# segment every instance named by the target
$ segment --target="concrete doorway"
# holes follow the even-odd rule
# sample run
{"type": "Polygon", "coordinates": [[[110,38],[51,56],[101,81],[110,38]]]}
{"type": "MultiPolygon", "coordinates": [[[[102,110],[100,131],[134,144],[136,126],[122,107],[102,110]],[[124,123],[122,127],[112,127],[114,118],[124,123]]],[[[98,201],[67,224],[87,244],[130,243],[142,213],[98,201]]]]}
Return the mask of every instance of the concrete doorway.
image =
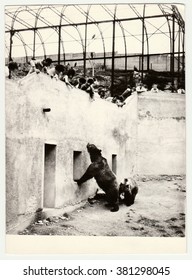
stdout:
{"type": "Polygon", "coordinates": [[[117,173],[117,155],[116,154],[112,154],[112,170],[116,175],[117,173]]]}
{"type": "Polygon", "coordinates": [[[80,151],[74,151],[73,154],[73,180],[77,180],[82,176],[83,172],[81,169],[82,169],[82,152],[80,151]]]}
{"type": "Polygon", "coordinates": [[[54,208],[55,206],[55,194],[56,186],[55,182],[56,162],[56,145],[49,144],[45,144],[44,151],[45,151],[44,164],[44,193],[43,206],[49,208],[54,208]]]}

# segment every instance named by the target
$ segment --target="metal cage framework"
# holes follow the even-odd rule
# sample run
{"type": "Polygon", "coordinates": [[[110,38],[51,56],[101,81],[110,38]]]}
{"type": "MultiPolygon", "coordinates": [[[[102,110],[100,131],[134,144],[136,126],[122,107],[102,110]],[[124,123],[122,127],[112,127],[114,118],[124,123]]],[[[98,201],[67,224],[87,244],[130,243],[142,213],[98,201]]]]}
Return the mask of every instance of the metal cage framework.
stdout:
{"type": "Polygon", "coordinates": [[[143,77],[143,73],[150,70],[150,57],[160,55],[168,55],[170,58],[170,71],[172,78],[172,83],[177,72],[184,72],[185,68],[185,23],[182,15],[183,5],[153,4],[111,4],[105,5],[102,4],[98,5],[52,5],[30,6],[9,6],[5,7],[5,41],[7,56],[9,61],[14,57],[13,50],[19,47],[16,42],[20,42],[20,49],[16,52],[19,54],[23,52],[27,63],[31,56],[36,57],[41,47],[41,54],[45,59],[50,53],[48,47],[52,43],[51,50],[58,56],[55,60],[58,64],[74,61],[82,61],[84,74],[86,76],[87,65],[88,61],[93,60],[93,61],[102,60],[104,69],[106,69],[106,61],[111,61],[111,83],[114,84],[114,79],[115,63],[117,59],[124,59],[124,70],[128,71],[129,59],[132,57],[139,57],[139,69],[143,77]],[[78,48],[83,57],[73,58],[66,58],[66,53],[70,51],[75,53],[78,48]],[[91,44],[99,50],[100,55],[90,57],[90,52],[89,48],[91,44]],[[165,42],[166,50],[162,50],[156,51],[163,43],[165,37],[165,42]],[[48,38],[54,33],[54,37],[53,42],[48,42],[48,38]],[[121,47],[121,54],[117,53],[118,46],[121,47]],[[137,51],[133,52],[135,45],[138,45],[137,51]],[[96,47],[96,40],[101,44],[96,47]]]}

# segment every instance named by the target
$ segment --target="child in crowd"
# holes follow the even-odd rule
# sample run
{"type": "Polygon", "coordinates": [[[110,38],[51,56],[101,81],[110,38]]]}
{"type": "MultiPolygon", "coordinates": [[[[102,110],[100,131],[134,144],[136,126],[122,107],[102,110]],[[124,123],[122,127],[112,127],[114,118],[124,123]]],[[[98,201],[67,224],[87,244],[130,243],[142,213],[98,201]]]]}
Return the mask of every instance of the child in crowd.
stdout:
{"type": "Polygon", "coordinates": [[[76,86],[76,88],[82,89],[80,88],[86,83],[86,79],[84,77],[80,77],[78,80],[78,84],[76,86]]]}
{"type": "Polygon", "coordinates": [[[94,82],[93,78],[88,78],[86,83],[82,85],[81,89],[87,92],[92,100],[94,100],[94,89],[93,84],[94,86],[94,82]]]}
{"type": "Polygon", "coordinates": [[[33,73],[34,72],[38,74],[39,73],[42,71],[45,72],[47,72],[48,66],[49,68],[52,63],[52,59],[49,58],[41,60],[36,59],[33,57],[32,57],[29,63],[30,65],[30,69],[28,73],[29,74],[33,73]]]}
{"type": "Polygon", "coordinates": [[[64,75],[63,80],[66,84],[68,86],[73,87],[72,82],[72,80],[75,75],[75,70],[72,68],[70,68],[67,73],[68,74],[64,75]]]}
{"type": "Polygon", "coordinates": [[[153,84],[152,89],[151,87],[151,92],[156,93],[158,93],[159,89],[158,91],[158,87],[157,84],[153,84]]]}
{"type": "Polygon", "coordinates": [[[55,65],[55,66],[49,69],[47,69],[47,73],[51,78],[55,78],[57,80],[62,80],[63,78],[63,74],[65,70],[65,69],[64,65],[55,65]]]}

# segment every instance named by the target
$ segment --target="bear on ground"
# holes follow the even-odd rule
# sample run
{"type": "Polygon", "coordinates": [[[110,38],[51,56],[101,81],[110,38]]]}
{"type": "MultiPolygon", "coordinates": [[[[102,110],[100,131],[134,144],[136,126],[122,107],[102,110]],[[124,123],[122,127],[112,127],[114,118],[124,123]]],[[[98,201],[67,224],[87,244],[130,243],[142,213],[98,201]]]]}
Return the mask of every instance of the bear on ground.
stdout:
{"type": "Polygon", "coordinates": [[[76,180],[77,184],[80,185],[86,181],[94,177],[99,187],[105,192],[107,201],[112,208],[110,211],[115,212],[119,210],[119,187],[116,178],[115,174],[113,173],[108,164],[106,158],[102,157],[101,150],[97,148],[94,144],[89,144],[88,142],[87,146],[87,150],[90,156],[91,162],[84,175],[78,180],[76,180]]]}
{"type": "Polygon", "coordinates": [[[129,206],[133,204],[134,204],[135,198],[138,192],[138,188],[137,184],[135,180],[131,178],[125,178],[124,181],[124,183],[120,183],[119,190],[119,197],[120,201],[121,201],[126,204],[125,205],[129,206]]]}

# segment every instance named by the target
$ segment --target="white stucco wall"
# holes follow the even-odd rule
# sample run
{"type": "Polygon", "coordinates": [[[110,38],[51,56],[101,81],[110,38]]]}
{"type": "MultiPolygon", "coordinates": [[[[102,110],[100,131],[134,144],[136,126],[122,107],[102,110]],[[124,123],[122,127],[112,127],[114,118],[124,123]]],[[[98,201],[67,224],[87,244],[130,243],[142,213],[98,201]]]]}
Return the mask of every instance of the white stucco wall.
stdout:
{"type": "Polygon", "coordinates": [[[67,205],[72,205],[87,198],[95,192],[97,186],[94,179],[88,181],[80,190],[73,178],[73,151],[82,151],[78,173],[83,174],[90,163],[90,160],[86,148],[87,143],[93,143],[102,150],[103,156],[107,158],[110,165],[112,164],[112,154],[117,154],[117,175],[119,179],[129,176],[136,173],[137,124],[137,95],[135,94],[128,98],[127,104],[123,108],[119,108],[114,104],[98,98],[94,101],[90,100],[89,95],[85,92],[75,89],[68,88],[63,82],[52,79],[48,76],[43,74],[32,74],[17,83],[10,80],[6,80],[6,177],[7,199],[6,205],[7,209],[7,223],[8,227],[12,227],[17,224],[21,217],[26,217],[28,214],[35,213],[36,209],[43,206],[44,182],[44,147],[46,143],[56,145],[55,194],[54,208],[61,208],[67,205]],[[51,112],[43,113],[42,108],[50,108],[51,112]]]}
{"type": "Polygon", "coordinates": [[[74,205],[86,199],[95,192],[97,186],[93,178],[79,189],[73,178],[73,151],[80,151],[81,155],[79,159],[77,173],[81,176],[91,162],[86,149],[87,142],[92,143],[102,149],[103,156],[107,158],[110,166],[112,166],[112,154],[117,155],[117,176],[119,181],[126,177],[134,175],[185,174],[185,96],[174,94],[160,94],[144,93],[138,97],[136,93],[129,97],[126,104],[122,109],[113,104],[97,97],[95,101],[91,101],[87,93],[76,89],[68,88],[63,82],[54,80],[43,74],[32,74],[17,82],[6,79],[6,188],[7,228],[11,229],[28,217],[33,216],[38,207],[44,207],[44,196],[45,144],[52,144],[56,146],[54,190],[54,196],[53,203],[55,208],[61,208],[65,206],[74,205]],[[50,108],[51,112],[43,113],[42,108],[50,108]]]}
{"type": "Polygon", "coordinates": [[[186,173],[185,154],[185,95],[166,93],[153,94],[149,92],[138,97],[138,159],[137,157],[138,174],[143,174],[145,175],[150,174],[154,175],[165,174],[177,175],[186,173]]]}

